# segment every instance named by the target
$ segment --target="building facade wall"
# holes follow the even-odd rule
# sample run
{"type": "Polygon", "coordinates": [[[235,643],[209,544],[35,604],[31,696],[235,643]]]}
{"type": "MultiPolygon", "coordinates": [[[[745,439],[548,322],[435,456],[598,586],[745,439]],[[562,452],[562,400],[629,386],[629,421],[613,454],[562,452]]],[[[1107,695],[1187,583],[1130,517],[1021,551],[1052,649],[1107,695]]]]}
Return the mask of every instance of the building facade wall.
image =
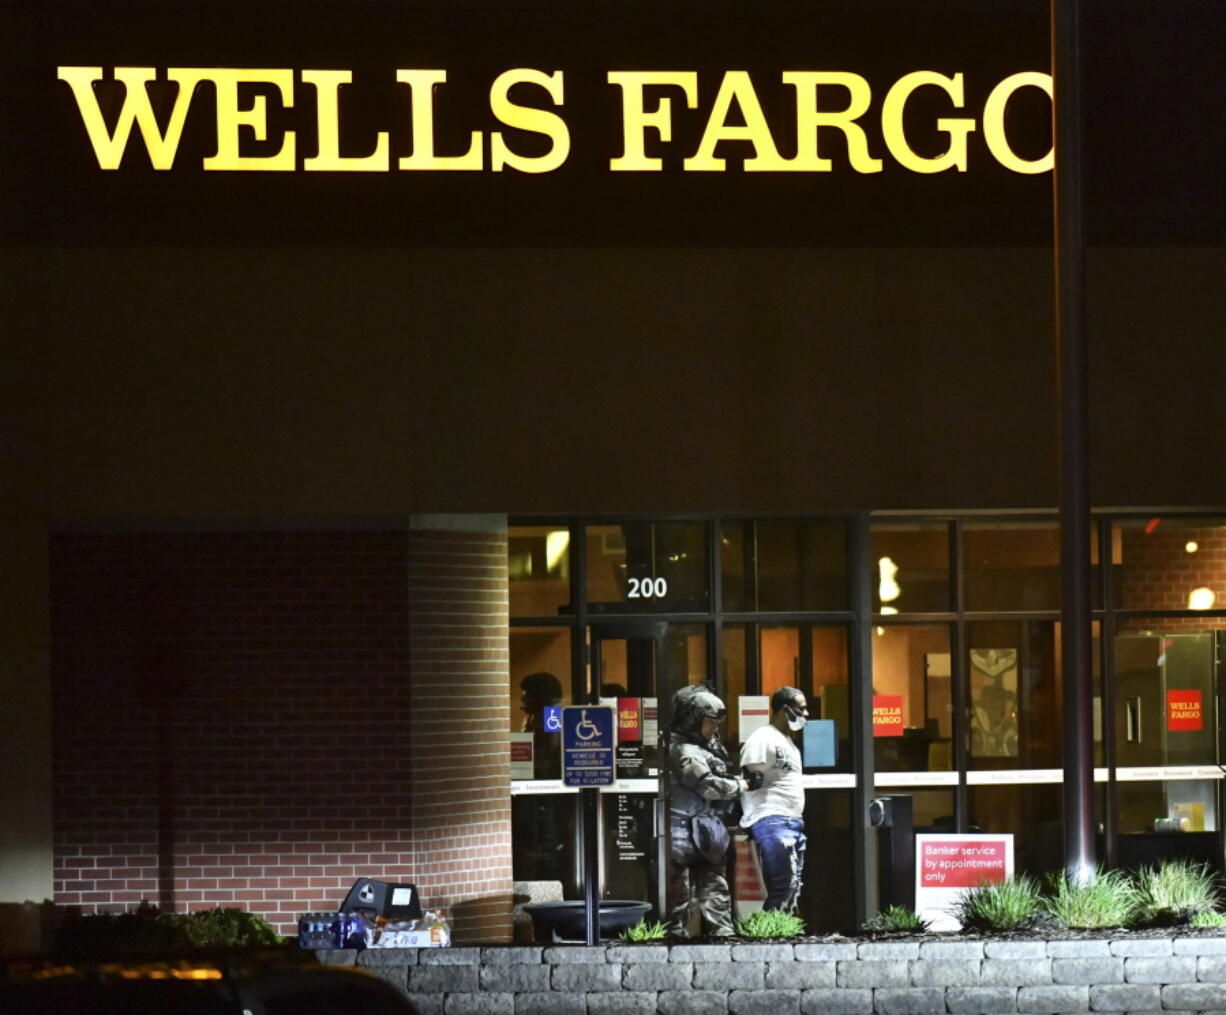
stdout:
{"type": "Polygon", "coordinates": [[[443,528],[449,519],[434,516],[418,519],[409,539],[409,574],[412,741],[412,810],[415,852],[415,879],[424,900],[447,908],[457,940],[507,941],[511,938],[512,874],[509,785],[510,765],[506,719],[509,699],[508,604],[505,519],[482,516],[464,520],[465,529],[443,528]]]}
{"type": "Polygon", "coordinates": [[[86,911],[127,910],[143,900],[178,911],[236,905],[263,915],[287,933],[302,912],[335,909],[358,876],[418,884],[425,904],[449,908],[460,940],[472,932],[489,941],[510,934],[510,844],[506,734],[498,727],[507,710],[505,526],[494,533],[372,532],[84,533],[55,535],[51,547],[54,726],[54,900],[86,911]]]}

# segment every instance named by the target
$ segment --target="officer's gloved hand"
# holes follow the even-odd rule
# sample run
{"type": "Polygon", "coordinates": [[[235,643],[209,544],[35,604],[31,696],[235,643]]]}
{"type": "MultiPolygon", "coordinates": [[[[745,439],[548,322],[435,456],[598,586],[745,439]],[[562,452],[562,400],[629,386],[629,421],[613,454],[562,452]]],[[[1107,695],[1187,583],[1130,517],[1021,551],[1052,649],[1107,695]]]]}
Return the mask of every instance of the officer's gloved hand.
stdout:
{"type": "Polygon", "coordinates": [[[762,772],[750,769],[745,769],[742,773],[742,779],[746,782],[748,790],[754,790],[759,789],[763,785],[764,777],[762,772]]]}

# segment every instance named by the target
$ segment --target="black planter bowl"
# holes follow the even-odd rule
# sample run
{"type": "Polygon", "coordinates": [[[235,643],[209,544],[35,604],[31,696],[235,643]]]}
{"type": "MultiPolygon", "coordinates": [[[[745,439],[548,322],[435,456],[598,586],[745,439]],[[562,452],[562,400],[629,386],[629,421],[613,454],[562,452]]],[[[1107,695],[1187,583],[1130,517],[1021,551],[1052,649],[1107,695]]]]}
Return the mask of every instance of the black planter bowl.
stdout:
{"type": "MultiPolygon", "coordinates": [[[[582,943],[586,941],[585,901],[552,901],[526,904],[523,908],[531,917],[538,940],[582,943]]],[[[614,939],[624,930],[636,925],[652,908],[650,903],[630,900],[600,900],[598,916],[599,935],[601,939],[614,939]]]]}

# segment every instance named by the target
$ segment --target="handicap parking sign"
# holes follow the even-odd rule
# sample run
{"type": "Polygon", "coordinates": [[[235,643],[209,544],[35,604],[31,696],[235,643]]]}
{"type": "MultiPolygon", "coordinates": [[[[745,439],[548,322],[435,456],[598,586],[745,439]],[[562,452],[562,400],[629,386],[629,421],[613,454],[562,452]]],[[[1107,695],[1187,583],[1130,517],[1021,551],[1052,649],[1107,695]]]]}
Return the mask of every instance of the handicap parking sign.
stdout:
{"type": "Polygon", "coordinates": [[[612,785],[614,781],[614,754],[615,742],[614,710],[607,706],[568,706],[563,709],[562,721],[563,743],[563,781],[565,785],[579,787],[612,785]]]}

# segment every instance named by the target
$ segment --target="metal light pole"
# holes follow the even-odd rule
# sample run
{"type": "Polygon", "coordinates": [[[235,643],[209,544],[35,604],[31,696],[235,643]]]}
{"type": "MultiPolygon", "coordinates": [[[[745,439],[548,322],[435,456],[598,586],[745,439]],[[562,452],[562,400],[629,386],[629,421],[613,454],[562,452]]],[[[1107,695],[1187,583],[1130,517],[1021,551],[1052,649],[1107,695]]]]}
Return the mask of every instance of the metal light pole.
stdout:
{"type": "Polygon", "coordinates": [[[1081,46],[1082,42],[1082,0],[1050,0],[1055,164],[1053,177],[1056,338],[1058,362],[1062,600],[1062,657],[1064,728],[1063,824],[1066,871],[1079,884],[1092,879],[1095,863],[1095,834],[1093,778],[1091,579],[1090,574],[1090,515],[1088,462],[1088,378],[1084,304],[1084,252],[1081,46]]]}

